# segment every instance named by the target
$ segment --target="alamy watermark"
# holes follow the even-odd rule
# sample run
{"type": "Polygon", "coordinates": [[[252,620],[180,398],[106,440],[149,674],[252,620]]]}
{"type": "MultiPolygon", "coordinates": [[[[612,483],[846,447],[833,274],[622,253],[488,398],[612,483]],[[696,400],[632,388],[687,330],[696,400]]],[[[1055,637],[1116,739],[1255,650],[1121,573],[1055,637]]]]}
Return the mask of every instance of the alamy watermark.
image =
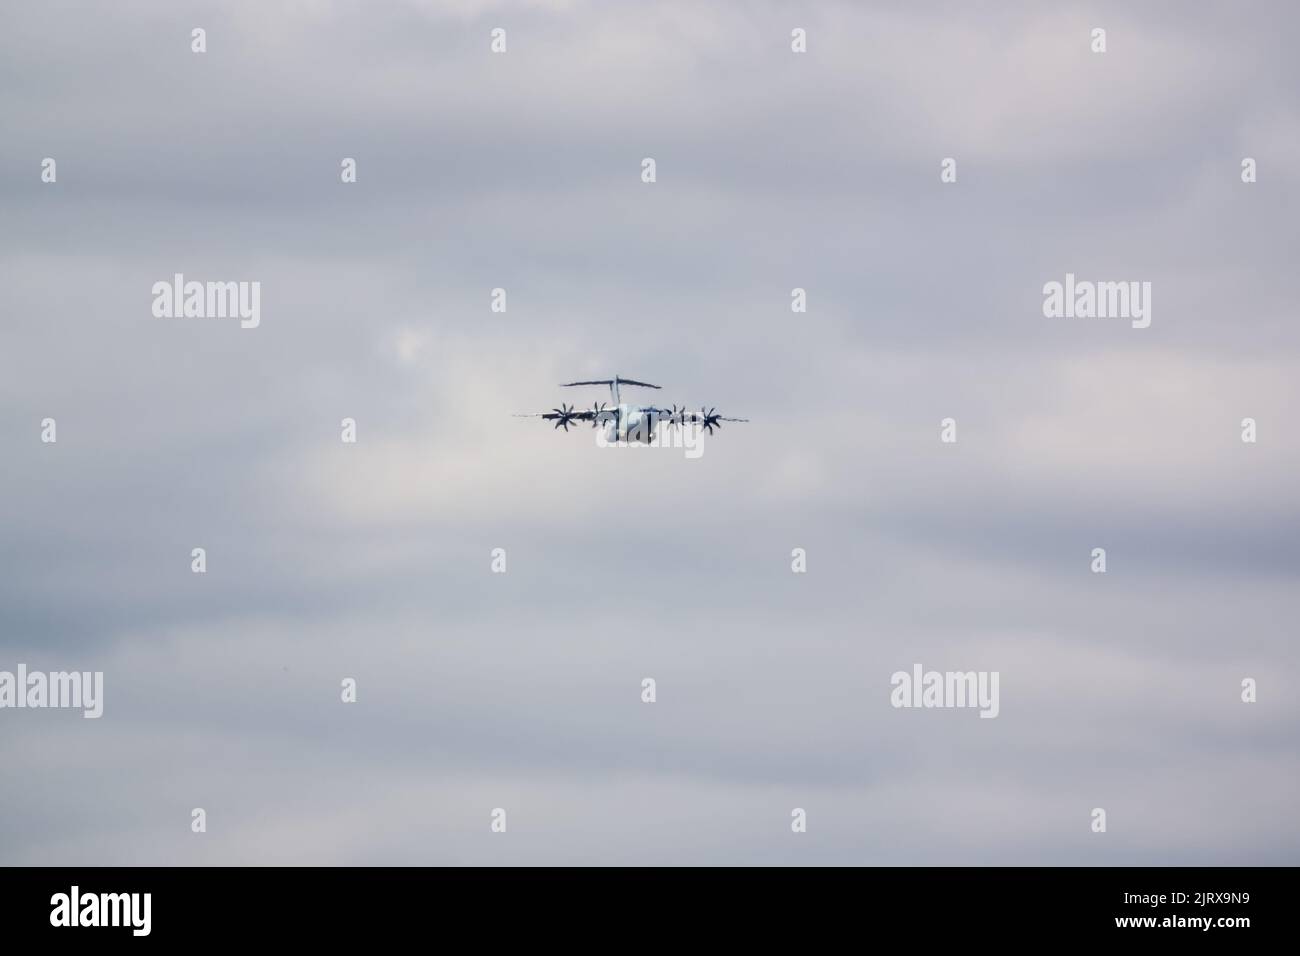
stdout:
{"type": "Polygon", "coordinates": [[[127,927],[132,929],[132,934],[137,937],[148,936],[151,931],[151,893],[83,893],[78,885],[72,885],[69,893],[56,893],[51,898],[50,925],[56,927],[127,927]]]}
{"type": "Polygon", "coordinates": [[[54,672],[28,671],[25,663],[18,663],[16,672],[0,671],[0,708],[50,708],[83,709],[83,717],[90,719],[99,718],[103,712],[103,672],[54,672]]]}
{"type": "Polygon", "coordinates": [[[597,423],[595,440],[598,447],[642,447],[683,449],[686,459],[699,459],[704,451],[705,428],[702,424],[689,422],[683,423],[671,422],[664,418],[653,418],[647,415],[639,418],[621,431],[613,420],[597,423]]]}
{"type": "Polygon", "coordinates": [[[257,328],[260,323],[260,281],[238,281],[210,282],[186,281],[182,273],[176,273],[171,281],[161,280],[153,284],[151,291],[153,295],[152,314],[158,318],[239,318],[242,329],[257,328]]]}
{"type": "Polygon", "coordinates": [[[1066,273],[1065,282],[1049,281],[1043,287],[1043,316],[1050,318],[1130,318],[1133,328],[1148,328],[1151,323],[1151,282],[1147,281],[1078,281],[1073,273],[1066,273]]]}
{"type": "Polygon", "coordinates": [[[911,672],[897,671],[891,677],[891,705],[896,708],[980,708],[980,718],[996,718],[999,713],[999,671],[952,672],[924,671],[920,663],[915,663],[911,672]]]}

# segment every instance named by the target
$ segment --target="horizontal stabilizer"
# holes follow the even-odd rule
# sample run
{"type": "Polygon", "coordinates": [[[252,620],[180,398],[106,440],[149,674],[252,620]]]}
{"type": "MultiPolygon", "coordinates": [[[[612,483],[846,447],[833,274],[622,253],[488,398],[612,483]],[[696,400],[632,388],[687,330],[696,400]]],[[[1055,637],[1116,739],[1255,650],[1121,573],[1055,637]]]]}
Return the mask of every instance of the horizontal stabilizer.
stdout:
{"type": "Polygon", "coordinates": [[[615,378],[606,380],[592,380],[567,383],[562,383],[561,387],[568,387],[588,385],[623,385],[623,384],[657,389],[661,388],[660,386],[616,376],[615,378]]]}

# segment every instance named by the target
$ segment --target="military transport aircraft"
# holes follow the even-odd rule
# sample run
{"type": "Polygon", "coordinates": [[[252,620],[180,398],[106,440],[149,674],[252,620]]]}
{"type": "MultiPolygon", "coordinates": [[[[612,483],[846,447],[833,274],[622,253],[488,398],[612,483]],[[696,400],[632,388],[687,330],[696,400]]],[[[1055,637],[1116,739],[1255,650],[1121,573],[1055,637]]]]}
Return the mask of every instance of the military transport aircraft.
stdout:
{"type": "Polygon", "coordinates": [[[610,403],[600,402],[585,410],[578,410],[573,406],[564,404],[548,413],[526,413],[515,417],[537,417],[554,422],[554,428],[562,428],[567,432],[570,425],[579,422],[591,422],[593,428],[603,427],[606,442],[642,442],[648,444],[654,440],[660,425],[678,426],[693,425],[701,427],[710,434],[724,422],[747,422],[749,419],[721,417],[715,409],[702,408],[698,414],[673,405],[671,409],[654,406],[625,403],[620,400],[619,385],[660,389],[659,385],[614,376],[610,379],[564,383],[560,387],[604,385],[610,388],[610,403]]]}

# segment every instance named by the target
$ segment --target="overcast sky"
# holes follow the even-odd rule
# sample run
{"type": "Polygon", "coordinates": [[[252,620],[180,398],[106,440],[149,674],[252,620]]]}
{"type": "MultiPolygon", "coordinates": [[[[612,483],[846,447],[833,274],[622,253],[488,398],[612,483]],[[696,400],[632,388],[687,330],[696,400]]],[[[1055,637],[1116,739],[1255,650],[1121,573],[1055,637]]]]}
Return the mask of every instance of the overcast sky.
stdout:
{"type": "Polygon", "coordinates": [[[0,670],[103,670],[104,717],[57,710],[0,710],[0,863],[13,864],[1035,864],[1300,863],[1297,627],[1300,567],[1300,342],[1295,297],[1300,143],[1294,4],[385,2],[56,3],[4,4],[0,43],[0,670]],[[644,396],[752,419],[711,436],[696,461],[670,449],[599,449],[586,426],[568,434],[509,414],[608,397],[556,383],[617,373],[665,386],[644,396]],[[913,667],[1000,672],[1000,715],[890,707],[890,675],[913,667]],[[180,272],[190,279],[261,282],[261,323],[153,317],[151,286],[180,272]],[[1152,282],[1152,321],[1044,318],[1042,286],[1066,276],[1152,282]],[[957,159],[958,182],[939,182],[942,158],[957,159]],[[506,548],[508,573],[490,573],[492,548],[506,548]],[[357,183],[340,183],[342,158],[357,159],[357,183]],[[192,548],[207,549],[207,573],[190,573],[192,548]],[[1258,183],[1241,182],[1242,157],[1257,159],[1258,183]],[[342,418],[356,418],[358,443],[340,442],[342,418]],[[495,807],[508,810],[508,833],[489,832],[495,807]],[[790,311],[792,288],[807,289],[808,313],[790,311]],[[1092,28],[1107,29],[1107,53],[1090,52],[1092,28]],[[508,312],[489,311],[494,287],[508,290],[508,312]],[[357,679],[357,703],[340,701],[342,678],[357,679]],[[792,808],[807,810],[808,832],[791,833],[792,808]],[[1090,572],[1093,548],[1107,549],[1107,573],[1090,572]],[[191,53],[192,28],[207,30],[207,53],[191,53]],[[945,417],[957,419],[957,443],[939,442],[945,417]],[[1242,679],[1258,681],[1258,703],[1241,702],[1242,679]],[[507,30],[507,53],[489,51],[494,27],[507,30]],[[44,418],[57,419],[57,444],[40,442],[44,418]],[[807,54],[790,51],[793,28],[807,30],[807,54]],[[807,574],[791,573],[794,547],[807,550],[807,574]],[[657,160],[657,183],[641,182],[642,158],[657,160]],[[207,810],[207,833],[190,832],[194,807],[207,810]],[[41,183],[43,158],[57,160],[57,183],[41,183]]]}

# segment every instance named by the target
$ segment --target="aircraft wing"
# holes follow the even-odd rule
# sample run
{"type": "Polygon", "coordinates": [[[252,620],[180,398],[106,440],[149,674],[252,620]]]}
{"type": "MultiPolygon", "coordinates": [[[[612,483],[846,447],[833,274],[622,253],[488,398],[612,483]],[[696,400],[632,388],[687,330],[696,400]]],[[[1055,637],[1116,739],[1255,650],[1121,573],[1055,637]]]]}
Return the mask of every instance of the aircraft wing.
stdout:
{"type": "Polygon", "coordinates": [[[593,427],[596,421],[605,421],[613,418],[616,413],[612,410],[607,410],[602,408],[583,410],[579,410],[563,406],[549,412],[517,414],[513,417],[537,417],[547,421],[554,421],[554,428],[562,428],[567,431],[571,425],[580,422],[593,421],[593,427]]]}
{"type": "Polygon", "coordinates": [[[674,408],[642,407],[642,412],[647,412],[666,422],[681,424],[713,422],[749,422],[750,419],[719,416],[711,412],[690,412],[684,409],[674,408]]]}
{"type": "Polygon", "coordinates": [[[596,413],[590,410],[576,411],[561,414],[556,412],[532,413],[514,413],[511,417],[537,417],[547,420],[552,420],[566,418],[571,421],[590,421],[596,413]]]}

